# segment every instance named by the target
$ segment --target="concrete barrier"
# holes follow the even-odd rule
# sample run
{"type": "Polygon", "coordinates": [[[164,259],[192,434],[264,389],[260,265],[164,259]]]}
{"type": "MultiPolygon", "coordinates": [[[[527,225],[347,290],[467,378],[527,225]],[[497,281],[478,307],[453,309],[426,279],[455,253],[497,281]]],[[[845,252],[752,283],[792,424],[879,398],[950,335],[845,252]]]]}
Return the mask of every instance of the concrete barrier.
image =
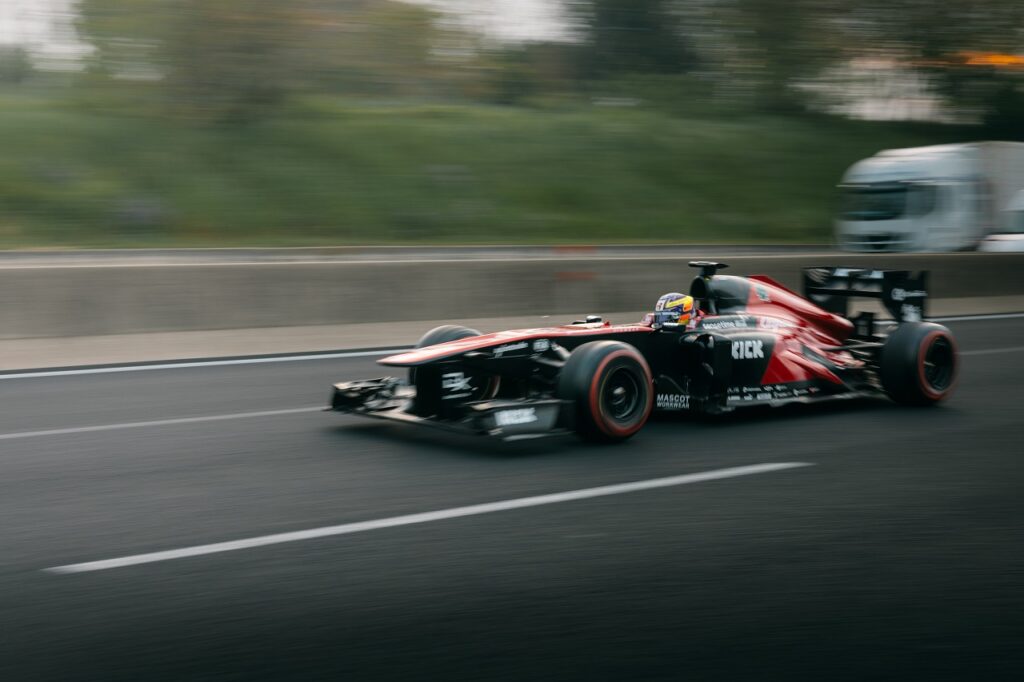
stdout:
{"type": "MultiPolygon", "coordinates": [[[[686,258],[581,256],[556,259],[444,259],[391,261],[220,263],[16,266],[0,267],[0,339],[341,324],[360,322],[393,322],[549,314],[562,317],[586,313],[607,313],[647,309],[660,293],[671,290],[686,291],[695,271],[687,267],[686,258]]],[[[931,294],[937,298],[1024,295],[1024,254],[968,254],[940,255],[781,255],[724,257],[731,274],[765,274],[797,289],[801,267],[827,264],[931,271],[931,294]]]]}

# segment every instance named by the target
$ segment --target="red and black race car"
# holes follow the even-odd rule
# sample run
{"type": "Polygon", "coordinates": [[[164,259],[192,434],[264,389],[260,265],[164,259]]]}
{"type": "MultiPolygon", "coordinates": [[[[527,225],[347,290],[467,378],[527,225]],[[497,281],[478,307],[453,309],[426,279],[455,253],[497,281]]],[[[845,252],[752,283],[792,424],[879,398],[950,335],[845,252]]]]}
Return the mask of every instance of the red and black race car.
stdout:
{"type": "Polygon", "coordinates": [[[765,276],[736,277],[717,274],[726,265],[698,260],[689,264],[700,269],[689,290],[702,314],[686,325],[654,312],[638,324],[614,325],[595,316],[562,326],[483,334],[465,327],[441,326],[424,335],[415,349],[379,360],[380,364],[408,369],[408,380],[392,377],[335,384],[330,410],[515,440],[571,432],[592,441],[618,441],[631,437],[643,427],[653,411],[717,414],[748,406],[884,395],[899,403],[930,406],[947,398],[954,387],[958,366],[957,346],[948,328],[924,321],[927,273],[826,267],[804,269],[804,297],[765,276]],[[847,310],[850,297],[876,297],[895,319],[883,331],[870,311],[850,318],[847,310]]]}

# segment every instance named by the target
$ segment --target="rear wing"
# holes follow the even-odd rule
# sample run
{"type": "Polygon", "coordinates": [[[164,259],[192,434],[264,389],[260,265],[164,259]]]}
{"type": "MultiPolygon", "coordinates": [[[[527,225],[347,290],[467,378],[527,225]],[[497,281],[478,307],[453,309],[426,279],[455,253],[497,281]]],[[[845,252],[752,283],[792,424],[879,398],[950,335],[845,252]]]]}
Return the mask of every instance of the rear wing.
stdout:
{"type": "Polygon", "coordinates": [[[909,271],[877,270],[843,267],[812,267],[803,269],[803,289],[805,297],[829,312],[848,317],[848,302],[851,297],[880,299],[886,310],[899,322],[921,321],[926,317],[927,285],[928,271],[922,271],[914,275],[909,271]]]}

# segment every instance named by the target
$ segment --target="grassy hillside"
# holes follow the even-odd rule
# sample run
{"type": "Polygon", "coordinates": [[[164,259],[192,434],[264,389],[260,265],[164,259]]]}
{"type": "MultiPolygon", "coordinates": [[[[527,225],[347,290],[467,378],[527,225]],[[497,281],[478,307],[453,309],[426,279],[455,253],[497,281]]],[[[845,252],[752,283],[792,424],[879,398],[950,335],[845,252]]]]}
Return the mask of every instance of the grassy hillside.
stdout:
{"type": "Polygon", "coordinates": [[[850,162],[883,148],[949,141],[963,132],[941,127],[910,127],[825,119],[731,118],[727,120],[688,119],[641,108],[578,108],[555,110],[445,106],[383,106],[337,101],[309,103],[271,121],[245,129],[198,128],[157,120],[88,113],[42,98],[0,96],[0,247],[51,246],[200,246],[383,243],[484,243],[754,241],[827,242],[837,179],[850,162]]]}

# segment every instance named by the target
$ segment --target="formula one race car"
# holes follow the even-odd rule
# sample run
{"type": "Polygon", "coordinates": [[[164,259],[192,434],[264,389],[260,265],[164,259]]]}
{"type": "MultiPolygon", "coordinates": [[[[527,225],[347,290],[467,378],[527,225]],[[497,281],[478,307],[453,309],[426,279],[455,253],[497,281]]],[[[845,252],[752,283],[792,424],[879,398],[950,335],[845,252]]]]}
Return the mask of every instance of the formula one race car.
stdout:
{"type": "Polygon", "coordinates": [[[649,314],[638,324],[614,325],[594,316],[563,326],[483,334],[465,327],[441,326],[424,335],[415,349],[379,360],[380,364],[408,369],[408,379],[386,378],[335,384],[330,410],[514,440],[570,432],[592,441],[618,441],[631,437],[643,427],[653,410],[715,415],[740,407],[883,395],[901,404],[930,405],[946,399],[954,387],[958,366],[957,346],[948,328],[924,321],[927,273],[824,267],[804,269],[804,298],[766,276],[739,277],[718,275],[724,264],[698,261],[689,264],[700,269],[687,296],[672,293],[693,304],[693,314],[683,316],[665,309],[649,314]],[[848,300],[852,297],[877,297],[895,320],[884,334],[871,312],[848,316],[848,300]]]}

